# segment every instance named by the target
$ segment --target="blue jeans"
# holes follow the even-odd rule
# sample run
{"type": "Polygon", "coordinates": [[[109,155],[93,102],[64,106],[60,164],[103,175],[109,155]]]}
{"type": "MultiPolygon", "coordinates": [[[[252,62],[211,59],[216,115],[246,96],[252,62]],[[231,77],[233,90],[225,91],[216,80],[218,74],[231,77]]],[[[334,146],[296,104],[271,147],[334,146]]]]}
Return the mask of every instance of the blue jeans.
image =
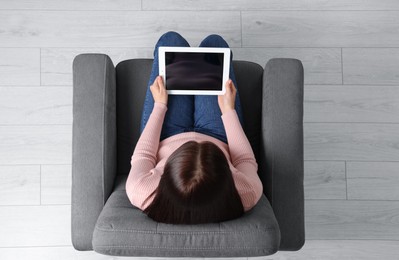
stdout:
{"type": "MultiPolygon", "coordinates": [[[[168,100],[168,109],[166,113],[161,133],[160,141],[174,135],[186,132],[197,132],[211,136],[227,143],[227,137],[221,117],[221,112],[218,103],[218,97],[206,95],[169,95],[168,100]]],[[[155,47],[154,54],[154,59],[143,108],[141,124],[141,133],[146,124],[153,109],[154,101],[152,94],[149,87],[152,85],[155,79],[159,74],[159,67],[158,50],[159,46],[171,46],[190,47],[189,43],[179,34],[175,32],[168,32],[160,37],[155,47]]],[[[201,42],[200,47],[229,47],[225,40],[220,35],[210,35],[201,42]]],[[[241,125],[243,124],[243,119],[240,101],[237,90],[235,106],[241,125]]],[[[230,77],[236,87],[237,86],[232,64],[230,65],[230,77]]]]}

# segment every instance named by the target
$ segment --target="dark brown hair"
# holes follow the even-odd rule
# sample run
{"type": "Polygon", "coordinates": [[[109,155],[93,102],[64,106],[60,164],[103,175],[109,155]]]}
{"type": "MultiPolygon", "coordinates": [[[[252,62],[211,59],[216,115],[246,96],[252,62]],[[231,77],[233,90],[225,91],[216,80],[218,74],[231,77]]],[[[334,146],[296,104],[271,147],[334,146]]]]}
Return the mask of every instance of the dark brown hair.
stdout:
{"type": "Polygon", "coordinates": [[[240,197],[235,186],[231,171],[229,165],[225,156],[221,149],[211,142],[204,142],[200,143],[191,141],[184,144],[171,154],[165,165],[163,174],[158,187],[155,192],[155,196],[153,201],[144,211],[148,216],[158,222],[178,224],[194,224],[215,222],[219,222],[233,219],[242,215],[244,211],[240,197]]]}

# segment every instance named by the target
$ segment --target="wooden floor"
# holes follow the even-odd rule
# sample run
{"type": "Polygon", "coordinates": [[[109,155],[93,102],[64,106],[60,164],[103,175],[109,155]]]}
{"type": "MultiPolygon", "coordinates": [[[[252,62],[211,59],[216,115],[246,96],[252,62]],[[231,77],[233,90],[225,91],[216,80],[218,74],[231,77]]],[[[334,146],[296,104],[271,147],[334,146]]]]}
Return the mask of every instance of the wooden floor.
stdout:
{"type": "Polygon", "coordinates": [[[221,0],[217,1],[205,0],[192,1],[176,0],[51,0],[31,1],[0,0],[0,234],[0,259],[118,259],[99,255],[93,252],[77,252],[71,247],[70,232],[72,125],[72,59],[80,53],[107,53],[115,64],[126,59],[151,57],[154,44],[162,33],[172,30],[180,32],[194,47],[206,36],[213,33],[221,34],[231,46],[236,60],[249,60],[264,65],[270,58],[279,57],[296,58],[302,61],[305,71],[304,131],[305,143],[305,192],[306,246],[298,252],[283,252],[263,259],[396,259],[399,254],[399,8],[398,0],[329,0],[325,1],[309,0],[221,0]]]}
{"type": "MultiPolygon", "coordinates": [[[[357,240],[308,240],[305,245],[300,251],[294,252],[278,252],[274,255],[262,257],[238,258],[213,258],[220,260],[228,259],[233,260],[321,260],[333,260],[337,259],[344,260],[355,259],[370,260],[381,259],[385,260],[398,259],[399,251],[399,241],[393,241],[357,240]]],[[[99,254],[92,251],[86,251],[82,252],[74,250],[71,246],[63,246],[61,247],[44,247],[2,248],[0,251],[0,256],[2,260],[26,259],[35,260],[49,259],[66,260],[72,259],[91,260],[114,260],[135,259],[139,260],[170,259],[172,258],[124,257],[108,256],[99,254]]],[[[181,259],[199,259],[197,258],[178,258],[181,259]]]]}

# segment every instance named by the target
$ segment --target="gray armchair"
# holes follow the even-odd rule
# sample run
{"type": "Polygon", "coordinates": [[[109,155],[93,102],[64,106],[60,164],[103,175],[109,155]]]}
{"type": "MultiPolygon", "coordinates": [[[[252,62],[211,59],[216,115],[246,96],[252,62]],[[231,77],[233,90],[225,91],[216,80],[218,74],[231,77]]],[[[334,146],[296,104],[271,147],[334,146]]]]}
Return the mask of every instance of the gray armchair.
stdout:
{"type": "Polygon", "coordinates": [[[264,187],[264,194],[258,204],[243,216],[235,220],[218,223],[195,225],[171,225],[155,222],[129,203],[125,190],[125,184],[130,168],[130,159],[140,134],[139,127],[144,98],[152,63],[152,59],[133,59],[120,62],[115,68],[110,58],[104,54],[80,54],[73,61],[73,107],[72,182],[72,244],[78,250],[94,250],[103,254],[125,256],[180,257],[245,257],[269,255],[281,250],[298,250],[303,246],[305,239],[304,229],[303,158],[303,68],[300,60],[290,59],[270,59],[264,69],[257,64],[245,61],[233,61],[244,115],[244,129],[251,144],[259,166],[259,174],[264,187]]]}

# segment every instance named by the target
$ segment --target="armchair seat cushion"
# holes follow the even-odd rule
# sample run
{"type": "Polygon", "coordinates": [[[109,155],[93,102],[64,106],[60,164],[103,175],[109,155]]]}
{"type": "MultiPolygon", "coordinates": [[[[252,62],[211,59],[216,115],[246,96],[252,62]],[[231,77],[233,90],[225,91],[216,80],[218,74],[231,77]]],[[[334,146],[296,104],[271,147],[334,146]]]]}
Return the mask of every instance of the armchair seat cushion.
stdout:
{"type": "Polygon", "coordinates": [[[242,257],[271,255],[279,250],[280,230],[270,204],[264,195],[255,207],[238,220],[229,221],[218,223],[194,225],[170,225],[153,221],[140,210],[132,205],[126,196],[125,184],[128,175],[119,175],[116,180],[115,188],[105,205],[96,223],[92,242],[93,248],[96,252],[109,255],[128,256],[133,255],[137,256],[188,257],[214,257],[227,256],[242,257]]]}

